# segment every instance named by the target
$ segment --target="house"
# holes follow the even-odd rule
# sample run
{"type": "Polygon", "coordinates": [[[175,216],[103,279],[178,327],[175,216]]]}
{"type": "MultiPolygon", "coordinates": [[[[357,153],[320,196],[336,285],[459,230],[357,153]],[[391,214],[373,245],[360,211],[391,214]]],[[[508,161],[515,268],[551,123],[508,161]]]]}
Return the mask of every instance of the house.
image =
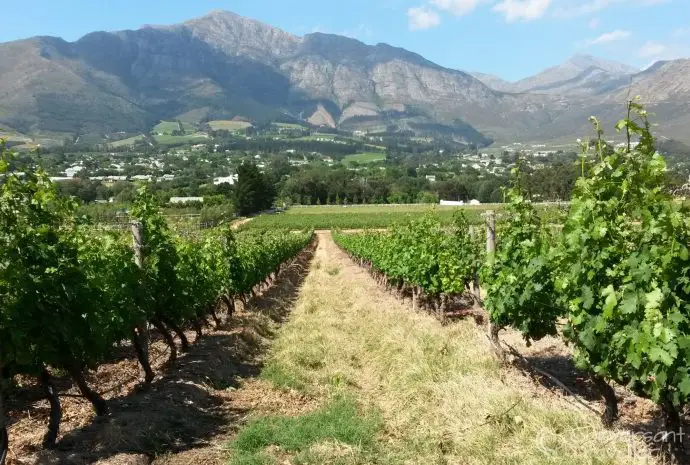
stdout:
{"type": "Polygon", "coordinates": [[[233,185],[237,182],[238,178],[238,174],[236,174],[225,177],[218,177],[214,178],[214,185],[227,184],[233,185]]]}
{"type": "Polygon", "coordinates": [[[203,197],[171,197],[169,203],[174,204],[194,203],[195,202],[203,203],[203,197]]]}
{"type": "Polygon", "coordinates": [[[426,180],[432,183],[436,182],[436,176],[434,175],[426,175],[426,180]]]}
{"type": "Polygon", "coordinates": [[[441,206],[464,206],[466,202],[462,201],[453,201],[441,200],[440,203],[441,206]]]}
{"type": "Polygon", "coordinates": [[[469,205],[474,205],[472,206],[481,205],[481,202],[475,199],[469,201],[469,205]]]}
{"type": "Polygon", "coordinates": [[[150,182],[152,180],[152,176],[150,175],[135,175],[131,177],[131,180],[134,181],[150,182]]]}
{"type": "Polygon", "coordinates": [[[72,178],[73,177],[78,173],[83,170],[84,170],[84,167],[80,165],[74,165],[70,167],[66,169],[65,168],[65,173],[66,177],[72,178]]]}
{"type": "Polygon", "coordinates": [[[175,175],[171,174],[166,174],[158,178],[159,181],[172,181],[175,179],[175,175]]]}

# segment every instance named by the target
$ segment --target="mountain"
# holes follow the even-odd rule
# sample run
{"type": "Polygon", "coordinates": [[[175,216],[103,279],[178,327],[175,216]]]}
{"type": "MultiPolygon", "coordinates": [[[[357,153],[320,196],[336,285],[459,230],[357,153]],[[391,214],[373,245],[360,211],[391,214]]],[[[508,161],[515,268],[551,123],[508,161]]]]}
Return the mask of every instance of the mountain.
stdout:
{"type": "Polygon", "coordinates": [[[598,89],[606,90],[607,85],[613,88],[625,81],[627,77],[639,71],[618,62],[601,59],[588,55],[575,55],[562,64],[549,68],[538,74],[521,80],[514,83],[513,91],[522,92],[552,93],[562,95],[574,92],[583,92],[577,89],[583,87],[591,89],[591,93],[596,93],[598,89]]]}
{"type": "MultiPolygon", "coordinates": [[[[572,138],[586,128],[589,115],[602,114],[606,122],[620,117],[620,94],[630,80],[631,67],[581,55],[534,77],[511,85],[484,77],[485,82],[468,73],[439,66],[417,54],[385,44],[369,45],[347,37],[317,33],[299,37],[263,23],[227,12],[217,11],[200,18],[172,26],[147,26],[137,30],[91,33],[72,43],[53,37],[40,37],[0,44],[0,127],[9,127],[20,133],[59,140],[67,134],[105,135],[120,131],[136,133],[150,129],[158,120],[175,119],[194,121],[240,117],[258,122],[302,120],[318,125],[378,131],[394,128],[422,133],[441,133],[468,143],[484,145],[493,141],[533,141],[572,138]]],[[[652,84],[658,76],[673,83],[672,89],[684,90],[689,78],[683,67],[669,64],[633,76],[640,88],[661,95],[669,90],[652,84]]],[[[689,100],[677,99],[665,114],[674,132],[690,139],[682,128],[689,100]]]]}
{"type": "Polygon", "coordinates": [[[459,137],[469,136],[467,142],[485,144],[490,141],[475,130],[463,133],[469,127],[445,105],[435,105],[451,101],[455,105],[483,105],[487,99],[497,99],[493,92],[477,80],[462,72],[444,69],[413,53],[383,44],[372,46],[342,36],[315,34],[298,37],[256,21],[225,12],[214,12],[204,17],[175,26],[149,26],[133,31],[91,33],[73,43],[50,37],[39,37],[0,45],[0,123],[26,133],[108,133],[118,131],[137,132],[165,118],[227,118],[239,116],[261,121],[283,118],[301,119],[332,126],[353,118],[368,119],[368,124],[377,123],[383,113],[388,123],[394,113],[398,119],[420,124],[438,123],[459,127],[459,137]]]}
{"type": "Polygon", "coordinates": [[[515,92],[516,90],[514,83],[509,82],[495,75],[478,72],[470,72],[468,73],[489,87],[495,90],[502,92],[515,92]]]}

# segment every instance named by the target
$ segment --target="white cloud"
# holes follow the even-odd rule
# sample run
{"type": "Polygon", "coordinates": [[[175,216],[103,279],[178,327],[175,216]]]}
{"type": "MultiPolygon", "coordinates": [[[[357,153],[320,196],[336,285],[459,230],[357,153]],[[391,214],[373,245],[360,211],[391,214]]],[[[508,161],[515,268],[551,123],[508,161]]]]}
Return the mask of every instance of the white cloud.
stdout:
{"type": "Polygon", "coordinates": [[[409,26],[410,30],[414,31],[419,30],[424,30],[440,26],[441,19],[438,13],[431,9],[425,6],[420,6],[422,7],[411,8],[407,11],[409,26]]]}
{"type": "Polygon", "coordinates": [[[439,9],[451,12],[452,13],[457,16],[461,16],[471,12],[476,9],[479,4],[484,2],[488,0],[431,0],[431,3],[438,7],[439,9]]]}
{"type": "Polygon", "coordinates": [[[623,30],[616,30],[611,32],[603,34],[593,39],[588,40],[587,43],[589,45],[597,45],[609,43],[623,40],[628,38],[633,34],[629,31],[623,30]]]}
{"type": "Polygon", "coordinates": [[[511,22],[521,20],[529,21],[541,18],[545,14],[552,2],[552,0],[502,0],[492,8],[493,11],[504,15],[506,21],[511,22]]]}
{"type": "Polygon", "coordinates": [[[668,51],[668,47],[661,43],[653,41],[648,41],[643,45],[639,51],[640,57],[645,58],[657,58],[662,56],[668,51]]]}
{"type": "Polygon", "coordinates": [[[594,18],[592,18],[589,22],[589,28],[592,29],[596,29],[599,27],[600,23],[600,19],[596,17],[594,18]]]}

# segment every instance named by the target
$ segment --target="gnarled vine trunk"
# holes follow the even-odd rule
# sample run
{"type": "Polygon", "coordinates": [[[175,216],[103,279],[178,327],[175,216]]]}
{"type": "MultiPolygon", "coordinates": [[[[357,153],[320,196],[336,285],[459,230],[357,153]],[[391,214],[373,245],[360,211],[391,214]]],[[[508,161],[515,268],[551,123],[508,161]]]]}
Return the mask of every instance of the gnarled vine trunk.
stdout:
{"type": "Polygon", "coordinates": [[[668,444],[671,452],[679,459],[680,464],[685,457],[684,434],[682,428],[682,424],[678,410],[668,398],[665,398],[661,406],[663,414],[663,426],[665,433],[664,442],[668,444]]]}
{"type": "Polygon", "coordinates": [[[597,388],[600,392],[605,401],[605,409],[602,415],[602,422],[607,427],[611,427],[618,418],[618,404],[614,389],[601,377],[594,375],[592,378],[597,388]]]}
{"type": "Polygon", "coordinates": [[[71,368],[68,370],[83,396],[90,401],[93,406],[97,416],[105,416],[109,414],[109,410],[106,401],[95,391],[89,387],[84,377],[83,372],[80,368],[71,368]]]}
{"type": "Polygon", "coordinates": [[[213,305],[211,305],[209,309],[209,313],[210,313],[215,323],[215,328],[217,331],[221,327],[223,323],[222,321],[217,314],[215,309],[213,305]]]}
{"type": "Polygon", "coordinates": [[[151,321],[154,326],[162,335],[171,352],[168,361],[173,363],[177,358],[177,348],[174,339],[163,323],[159,320],[155,319],[151,321]]]}
{"type": "Polygon", "coordinates": [[[224,295],[222,298],[226,305],[227,309],[228,318],[231,318],[235,310],[235,305],[234,300],[231,296],[224,295]]]}
{"type": "Polygon", "coordinates": [[[50,406],[50,411],[48,429],[43,438],[42,446],[49,449],[55,447],[59,431],[60,424],[62,416],[61,406],[58,394],[52,381],[52,378],[47,368],[45,366],[41,368],[40,378],[40,382],[50,406]]]}
{"type": "Polygon", "coordinates": [[[145,383],[150,384],[155,377],[153,370],[150,364],[149,354],[150,334],[148,327],[148,323],[144,323],[143,325],[139,325],[133,330],[132,341],[140,364],[145,373],[145,383]]]}
{"type": "Polygon", "coordinates": [[[181,342],[181,348],[182,352],[189,352],[189,342],[184,332],[181,327],[177,324],[171,321],[166,321],[167,325],[176,333],[179,338],[181,342]]]}
{"type": "Polygon", "coordinates": [[[505,351],[501,345],[499,337],[499,333],[502,328],[491,323],[490,322],[488,333],[493,348],[496,355],[502,362],[506,362],[506,355],[505,351]]]}

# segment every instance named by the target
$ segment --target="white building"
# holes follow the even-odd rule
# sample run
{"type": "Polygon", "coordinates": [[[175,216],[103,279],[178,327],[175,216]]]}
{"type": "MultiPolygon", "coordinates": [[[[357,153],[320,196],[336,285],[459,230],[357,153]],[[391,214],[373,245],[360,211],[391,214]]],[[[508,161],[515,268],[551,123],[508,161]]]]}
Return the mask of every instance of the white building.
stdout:
{"type": "Polygon", "coordinates": [[[66,169],[65,168],[65,173],[66,177],[72,178],[73,177],[79,172],[84,170],[84,167],[80,165],[74,165],[70,167],[66,169]]]}
{"type": "Polygon", "coordinates": [[[169,203],[174,204],[179,204],[197,202],[203,203],[203,197],[171,197],[169,203]]]}
{"type": "Polygon", "coordinates": [[[214,178],[214,185],[227,184],[233,185],[237,182],[238,178],[238,174],[236,174],[225,177],[220,177],[214,178]]]}
{"type": "Polygon", "coordinates": [[[138,181],[149,182],[152,180],[152,176],[150,175],[135,175],[131,177],[132,182],[133,181],[138,181]]]}
{"type": "Polygon", "coordinates": [[[441,200],[440,203],[441,206],[463,206],[465,205],[464,201],[455,201],[441,200]]]}

